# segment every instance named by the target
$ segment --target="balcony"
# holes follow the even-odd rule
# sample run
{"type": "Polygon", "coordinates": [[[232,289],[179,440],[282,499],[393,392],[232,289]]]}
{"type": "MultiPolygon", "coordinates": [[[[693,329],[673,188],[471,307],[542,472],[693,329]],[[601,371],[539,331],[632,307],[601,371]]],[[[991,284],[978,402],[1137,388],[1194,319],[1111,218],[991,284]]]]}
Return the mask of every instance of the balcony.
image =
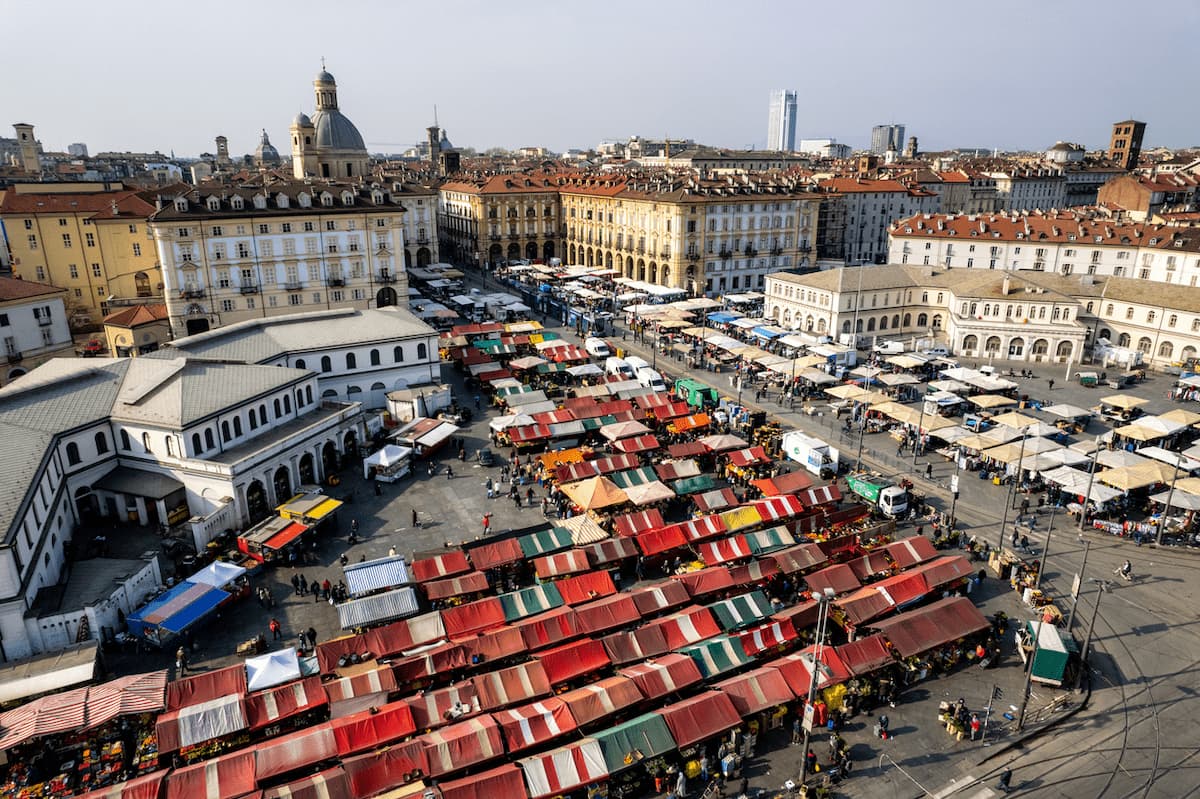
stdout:
{"type": "Polygon", "coordinates": [[[508,239],[512,241],[520,240],[521,236],[519,233],[514,232],[510,232],[508,235],[508,239]]]}
{"type": "Polygon", "coordinates": [[[430,239],[426,235],[417,236],[416,243],[420,245],[426,245],[430,243],[430,239]]]}
{"type": "Polygon", "coordinates": [[[549,239],[555,238],[557,234],[553,231],[548,231],[544,234],[544,238],[549,239]]]}
{"type": "Polygon", "coordinates": [[[488,236],[488,240],[495,241],[501,241],[501,237],[498,233],[493,233],[488,236]]]}
{"type": "Polygon", "coordinates": [[[53,320],[48,316],[37,316],[37,322],[40,327],[48,327],[53,324],[53,320]]]}
{"type": "Polygon", "coordinates": [[[671,258],[671,252],[669,249],[665,249],[659,252],[660,257],[667,259],[671,258]]]}
{"type": "Polygon", "coordinates": [[[783,252],[783,248],[778,246],[770,248],[770,254],[773,256],[780,256],[783,252]]]}
{"type": "Polygon", "coordinates": [[[241,284],[239,287],[239,292],[243,295],[255,294],[259,293],[259,286],[256,284],[241,284]]]}
{"type": "Polygon", "coordinates": [[[288,291],[298,291],[304,289],[304,282],[300,281],[287,281],[283,283],[283,288],[288,291]]]}
{"type": "Polygon", "coordinates": [[[387,273],[381,273],[376,275],[376,282],[383,284],[392,284],[396,283],[397,279],[395,275],[387,273]]]}
{"type": "Polygon", "coordinates": [[[326,281],[326,285],[330,287],[345,287],[345,279],[340,277],[335,277],[333,278],[328,278],[326,281]]]}
{"type": "Polygon", "coordinates": [[[180,291],[180,296],[185,299],[193,299],[202,298],[205,296],[205,292],[202,287],[194,286],[189,286],[180,291]]]}
{"type": "Polygon", "coordinates": [[[798,247],[799,252],[804,253],[810,253],[812,250],[812,246],[806,243],[802,244],[798,247]]]}

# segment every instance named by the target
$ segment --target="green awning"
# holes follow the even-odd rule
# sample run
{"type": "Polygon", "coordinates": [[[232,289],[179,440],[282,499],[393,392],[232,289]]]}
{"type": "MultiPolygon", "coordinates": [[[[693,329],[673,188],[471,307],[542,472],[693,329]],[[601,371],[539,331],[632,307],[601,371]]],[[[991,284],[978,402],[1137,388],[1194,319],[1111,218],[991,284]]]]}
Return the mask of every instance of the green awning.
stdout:
{"type": "Polygon", "coordinates": [[[652,467],[646,466],[638,468],[614,473],[607,476],[617,485],[623,489],[633,486],[647,484],[655,481],[659,478],[652,467]]]}
{"type": "Polygon", "coordinates": [[[705,492],[718,487],[718,484],[711,475],[705,474],[682,479],[674,482],[671,486],[677,495],[685,495],[705,492]]]}
{"type": "Polygon", "coordinates": [[[786,528],[781,526],[777,526],[768,529],[745,534],[745,538],[752,552],[756,555],[764,554],[793,546],[796,542],[786,528]]]}
{"type": "Polygon", "coordinates": [[[594,733],[593,737],[599,742],[608,772],[613,775],[635,766],[644,761],[675,749],[676,745],[664,718],[656,713],[646,713],[622,724],[594,733]]]}
{"type": "Polygon", "coordinates": [[[535,390],[533,387],[526,385],[521,385],[517,386],[505,386],[495,389],[495,395],[502,398],[504,397],[531,392],[535,390]]]}
{"type": "Polygon", "coordinates": [[[564,601],[556,586],[552,583],[544,583],[498,596],[504,610],[506,621],[511,622],[564,605],[564,601]]]}
{"type": "Polygon", "coordinates": [[[502,342],[498,339],[480,339],[473,342],[473,346],[480,349],[486,349],[493,346],[501,346],[502,342]]]}
{"type": "Polygon", "coordinates": [[[772,611],[769,601],[761,591],[756,590],[745,594],[729,598],[707,606],[714,615],[723,630],[728,631],[739,629],[758,623],[771,615],[772,611]]]}
{"type": "Polygon", "coordinates": [[[562,528],[553,528],[519,537],[518,542],[526,558],[531,558],[571,547],[573,543],[569,531],[562,528]]]}
{"type": "Polygon", "coordinates": [[[565,363],[546,363],[538,366],[536,371],[540,374],[560,373],[565,372],[569,367],[569,365],[565,363]]]}
{"type": "Polygon", "coordinates": [[[687,655],[693,659],[706,680],[733,670],[752,662],[752,658],[747,655],[739,639],[726,636],[720,636],[683,648],[679,652],[687,655]]]}
{"type": "Polygon", "coordinates": [[[581,420],[586,430],[590,432],[594,431],[606,425],[617,421],[615,416],[611,415],[600,417],[581,420]]]}

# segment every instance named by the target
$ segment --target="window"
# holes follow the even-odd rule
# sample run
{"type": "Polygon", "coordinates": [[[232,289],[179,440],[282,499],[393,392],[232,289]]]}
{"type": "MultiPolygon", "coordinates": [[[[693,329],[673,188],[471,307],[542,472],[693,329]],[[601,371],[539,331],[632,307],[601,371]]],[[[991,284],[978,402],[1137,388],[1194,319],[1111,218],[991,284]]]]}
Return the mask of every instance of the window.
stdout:
{"type": "Polygon", "coordinates": [[[173,437],[167,435],[166,439],[166,448],[168,457],[174,457],[174,441],[173,437]]]}
{"type": "Polygon", "coordinates": [[[1150,310],[1147,312],[1146,319],[1147,323],[1153,323],[1156,317],[1156,313],[1154,310],[1150,310]]]}
{"type": "Polygon", "coordinates": [[[104,454],[109,451],[109,447],[106,436],[103,432],[97,432],[94,439],[97,454],[104,454]]]}
{"type": "Polygon", "coordinates": [[[377,366],[381,365],[381,360],[379,350],[375,349],[371,349],[369,357],[371,366],[377,366]]]}
{"type": "Polygon", "coordinates": [[[194,433],[191,438],[192,448],[192,453],[197,454],[203,452],[199,433],[194,433]]]}
{"type": "Polygon", "coordinates": [[[1134,317],[1135,310],[1132,306],[1126,309],[1125,319],[1130,320],[1134,317]]]}
{"type": "Polygon", "coordinates": [[[259,234],[264,234],[264,235],[269,233],[269,224],[258,224],[258,230],[259,234]]]}
{"type": "Polygon", "coordinates": [[[133,255],[136,257],[141,257],[141,247],[140,243],[133,243],[132,246],[133,255]]]}
{"type": "Polygon", "coordinates": [[[281,223],[281,232],[286,233],[291,233],[292,231],[291,223],[281,223]]]}
{"type": "Polygon", "coordinates": [[[77,465],[81,462],[80,452],[77,444],[73,442],[69,442],[66,446],[66,454],[68,465],[72,466],[77,465]]]}
{"type": "Polygon", "coordinates": [[[1173,314],[1168,317],[1167,323],[1168,327],[1174,328],[1178,321],[1178,315],[1173,314]]]}
{"type": "Polygon", "coordinates": [[[295,368],[300,369],[306,369],[306,361],[303,359],[298,359],[295,363],[295,368]]]}
{"type": "Polygon", "coordinates": [[[402,363],[404,360],[403,350],[402,346],[395,346],[393,350],[393,357],[394,363],[402,363]]]}
{"type": "Polygon", "coordinates": [[[69,264],[69,274],[72,279],[78,279],[79,275],[78,268],[76,264],[69,264]]]}
{"type": "Polygon", "coordinates": [[[213,226],[211,229],[211,236],[223,236],[223,230],[221,226],[213,226]]]}
{"type": "Polygon", "coordinates": [[[356,357],[354,353],[348,353],[346,356],[346,366],[347,370],[352,370],[356,369],[356,357]]]}
{"type": "Polygon", "coordinates": [[[93,263],[90,265],[92,276],[98,278],[102,277],[102,268],[100,263],[93,263]]]}
{"type": "Polygon", "coordinates": [[[923,327],[927,326],[928,322],[928,316],[924,313],[920,313],[917,317],[917,327],[923,327]]]}
{"type": "Polygon", "coordinates": [[[330,372],[332,369],[332,362],[330,356],[322,356],[321,361],[321,372],[330,372]]]}
{"type": "Polygon", "coordinates": [[[250,431],[257,429],[258,423],[258,415],[255,409],[251,408],[248,415],[250,431]]]}
{"type": "Polygon", "coordinates": [[[427,358],[427,345],[424,343],[419,343],[417,346],[417,356],[418,360],[422,360],[427,358]]]}
{"type": "Polygon", "coordinates": [[[235,416],[232,420],[233,428],[234,433],[235,437],[241,437],[243,434],[243,427],[240,417],[235,416]]]}
{"type": "Polygon", "coordinates": [[[90,232],[85,232],[85,245],[88,247],[95,247],[95,237],[94,233],[90,232]]]}
{"type": "Polygon", "coordinates": [[[146,453],[151,453],[153,452],[150,441],[151,441],[150,436],[148,432],[143,432],[141,438],[143,448],[146,453]]]}
{"type": "Polygon", "coordinates": [[[62,238],[63,248],[72,248],[72,243],[71,236],[68,232],[67,233],[62,234],[62,238]]]}
{"type": "Polygon", "coordinates": [[[131,442],[128,433],[123,429],[119,431],[120,446],[123,450],[131,450],[131,442]]]}
{"type": "Polygon", "coordinates": [[[204,434],[205,439],[206,449],[211,449],[215,447],[214,437],[213,433],[211,429],[205,429],[204,434]]]}
{"type": "Polygon", "coordinates": [[[221,421],[221,428],[222,438],[223,442],[227,443],[231,441],[231,437],[229,423],[228,421],[221,421]]]}
{"type": "Polygon", "coordinates": [[[326,225],[325,229],[328,231],[333,231],[337,229],[335,221],[331,220],[326,221],[326,225]]]}
{"type": "Polygon", "coordinates": [[[292,409],[291,400],[290,395],[286,394],[283,397],[283,405],[285,414],[290,414],[292,409]]]}
{"type": "Polygon", "coordinates": [[[310,404],[313,402],[312,395],[312,386],[306,386],[305,391],[305,400],[306,404],[310,404]]]}
{"type": "Polygon", "coordinates": [[[27,240],[28,246],[31,251],[36,251],[38,248],[37,238],[36,235],[31,234],[27,236],[27,240]]]}
{"type": "Polygon", "coordinates": [[[1165,341],[1160,344],[1158,352],[1159,357],[1170,358],[1173,354],[1173,345],[1170,341],[1165,341]]]}

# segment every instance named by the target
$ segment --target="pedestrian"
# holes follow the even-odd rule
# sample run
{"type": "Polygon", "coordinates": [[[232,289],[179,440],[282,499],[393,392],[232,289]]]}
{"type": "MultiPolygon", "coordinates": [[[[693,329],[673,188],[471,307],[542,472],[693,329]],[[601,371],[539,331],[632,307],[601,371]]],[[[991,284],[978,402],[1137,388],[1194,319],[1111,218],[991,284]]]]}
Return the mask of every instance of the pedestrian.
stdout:
{"type": "Polygon", "coordinates": [[[485,484],[488,499],[494,499],[494,485],[492,480],[489,476],[485,484]]]}
{"type": "Polygon", "coordinates": [[[418,512],[415,508],[412,508],[411,513],[411,525],[414,529],[419,527],[418,512]]]}
{"type": "Polygon", "coordinates": [[[1011,783],[1012,769],[1006,766],[999,777],[998,786],[999,789],[1006,793],[1011,792],[1010,781],[1011,783]]]}
{"type": "Polygon", "coordinates": [[[880,731],[880,737],[886,740],[888,736],[888,729],[890,721],[886,714],[881,714],[878,718],[877,725],[880,731]]]}
{"type": "Polygon", "coordinates": [[[389,548],[388,557],[393,558],[397,556],[397,549],[393,546],[389,548]]]}
{"type": "Polygon", "coordinates": [[[186,674],[187,665],[185,648],[181,646],[177,649],[176,658],[176,676],[179,677],[186,674]]]}
{"type": "Polygon", "coordinates": [[[925,476],[928,481],[932,479],[933,466],[932,462],[927,464],[925,472],[925,476]]]}
{"type": "Polygon", "coordinates": [[[702,755],[700,762],[700,775],[702,783],[707,784],[709,779],[709,761],[706,753],[702,755]]]}
{"type": "Polygon", "coordinates": [[[676,799],[684,799],[686,796],[686,775],[682,769],[678,771],[675,789],[675,795],[676,799]]]}
{"type": "Polygon", "coordinates": [[[344,567],[349,564],[349,559],[347,553],[342,553],[339,558],[340,564],[344,567]]]}
{"type": "Polygon", "coordinates": [[[272,640],[278,640],[282,637],[281,630],[281,624],[276,618],[272,618],[269,623],[269,630],[271,631],[273,638],[272,640]]]}
{"type": "Polygon", "coordinates": [[[311,584],[312,594],[314,598],[314,602],[319,602],[323,600],[322,592],[320,584],[315,581],[311,584]]]}
{"type": "Polygon", "coordinates": [[[519,491],[514,491],[512,494],[512,498],[517,509],[521,509],[521,497],[519,491]]]}
{"type": "Polygon", "coordinates": [[[976,740],[981,730],[982,723],[977,714],[976,713],[972,713],[970,721],[970,737],[972,741],[976,740]]]}
{"type": "Polygon", "coordinates": [[[811,748],[809,748],[806,753],[805,757],[807,770],[807,774],[815,774],[818,761],[817,757],[811,748]]]}
{"type": "Polygon", "coordinates": [[[798,745],[801,743],[802,735],[802,725],[799,716],[798,716],[793,720],[792,731],[791,745],[798,745]]]}
{"type": "Polygon", "coordinates": [[[446,475],[448,480],[453,478],[453,472],[452,467],[448,464],[446,468],[446,475]]]}
{"type": "Polygon", "coordinates": [[[485,513],[482,518],[482,531],[484,535],[488,534],[490,527],[490,523],[491,513],[485,513]]]}
{"type": "Polygon", "coordinates": [[[534,491],[531,487],[527,489],[526,496],[526,504],[530,506],[534,505],[534,491]]]}
{"type": "Polygon", "coordinates": [[[295,595],[300,595],[299,579],[297,574],[293,574],[291,578],[291,583],[293,587],[295,595]]]}
{"type": "Polygon", "coordinates": [[[299,586],[300,590],[299,592],[301,596],[307,595],[308,585],[306,578],[301,574],[299,576],[299,586]]]}
{"type": "Polygon", "coordinates": [[[316,629],[310,626],[307,630],[307,635],[311,648],[315,648],[317,644],[316,637],[317,639],[317,634],[316,629]]]}
{"type": "Polygon", "coordinates": [[[327,577],[322,584],[322,588],[323,598],[328,599],[332,587],[330,582],[327,577]]]}
{"type": "Polygon", "coordinates": [[[1049,390],[1053,391],[1055,381],[1051,377],[1048,381],[1049,390]]]}

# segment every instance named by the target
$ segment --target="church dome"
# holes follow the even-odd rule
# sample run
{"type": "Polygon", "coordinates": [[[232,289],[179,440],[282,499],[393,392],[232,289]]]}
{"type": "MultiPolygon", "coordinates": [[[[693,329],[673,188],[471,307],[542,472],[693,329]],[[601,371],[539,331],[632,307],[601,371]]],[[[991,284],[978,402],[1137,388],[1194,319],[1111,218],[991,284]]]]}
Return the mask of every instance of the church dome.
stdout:
{"type": "Polygon", "coordinates": [[[336,83],[333,75],[323,68],[317,75],[314,80],[314,82],[321,83],[328,83],[332,84],[336,83]]]}
{"type": "Polygon", "coordinates": [[[305,127],[313,125],[311,119],[305,114],[302,112],[297,114],[292,123],[294,126],[305,127]]]}
{"type": "Polygon", "coordinates": [[[255,159],[258,164],[277,164],[281,161],[279,154],[275,147],[270,143],[267,132],[263,130],[260,142],[255,153],[255,159]]]}
{"type": "Polygon", "coordinates": [[[366,151],[363,138],[353,123],[339,111],[335,108],[318,111],[314,116],[313,121],[316,131],[314,143],[317,147],[339,150],[349,150],[366,151]]]}

